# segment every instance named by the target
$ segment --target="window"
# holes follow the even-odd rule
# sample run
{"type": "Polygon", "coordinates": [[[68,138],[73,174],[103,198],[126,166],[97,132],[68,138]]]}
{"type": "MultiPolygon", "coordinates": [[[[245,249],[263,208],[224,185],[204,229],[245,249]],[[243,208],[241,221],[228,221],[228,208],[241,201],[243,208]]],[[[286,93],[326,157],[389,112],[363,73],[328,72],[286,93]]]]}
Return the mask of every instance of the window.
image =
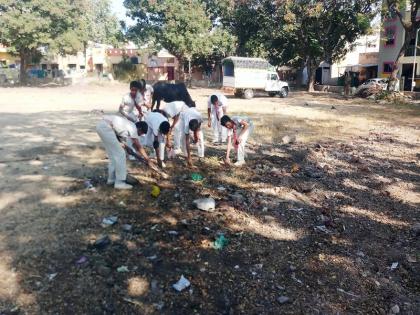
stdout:
{"type": "Polygon", "coordinates": [[[385,20],[389,20],[388,21],[396,19],[397,17],[396,11],[394,6],[391,6],[391,7],[388,11],[384,13],[384,16],[385,20]]]}
{"type": "Polygon", "coordinates": [[[394,25],[393,27],[389,27],[385,28],[384,36],[385,38],[385,47],[392,46],[396,45],[395,44],[396,36],[396,28],[394,25]]]}
{"type": "Polygon", "coordinates": [[[394,66],[394,62],[384,62],[383,67],[383,72],[386,73],[391,73],[393,70],[394,66]]]}
{"type": "Polygon", "coordinates": [[[271,80],[276,81],[277,81],[277,75],[275,74],[271,74],[271,80]]]}

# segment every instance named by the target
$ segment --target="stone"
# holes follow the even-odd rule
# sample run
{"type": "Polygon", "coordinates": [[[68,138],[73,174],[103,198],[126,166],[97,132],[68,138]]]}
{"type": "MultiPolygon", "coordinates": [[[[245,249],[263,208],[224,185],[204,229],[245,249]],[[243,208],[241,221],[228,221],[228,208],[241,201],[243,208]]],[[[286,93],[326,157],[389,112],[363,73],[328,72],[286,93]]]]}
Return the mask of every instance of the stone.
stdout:
{"type": "Polygon", "coordinates": [[[420,236],[420,223],[416,223],[412,226],[412,230],[413,232],[416,236],[420,236]]]}
{"type": "Polygon", "coordinates": [[[216,206],[215,201],[213,198],[200,198],[202,199],[197,199],[193,201],[193,204],[199,209],[205,211],[210,211],[208,212],[214,211],[216,206]]]}
{"type": "Polygon", "coordinates": [[[282,143],[285,144],[292,144],[296,142],[296,136],[294,135],[288,136],[290,135],[285,135],[287,136],[282,137],[282,143]]]}
{"type": "Polygon", "coordinates": [[[390,310],[391,315],[392,314],[396,314],[400,313],[400,309],[398,305],[397,304],[393,306],[392,306],[390,310]]]}

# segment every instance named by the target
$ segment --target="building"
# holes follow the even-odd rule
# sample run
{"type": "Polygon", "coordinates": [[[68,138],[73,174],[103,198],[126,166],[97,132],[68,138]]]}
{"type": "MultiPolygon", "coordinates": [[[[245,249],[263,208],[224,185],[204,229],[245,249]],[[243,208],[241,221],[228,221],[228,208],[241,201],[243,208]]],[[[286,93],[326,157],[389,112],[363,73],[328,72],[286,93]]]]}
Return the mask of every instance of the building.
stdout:
{"type": "Polygon", "coordinates": [[[20,62],[19,57],[13,55],[9,52],[8,48],[0,44],[0,68],[17,68],[18,64],[20,64],[20,62]]]}
{"type": "MultiPolygon", "coordinates": [[[[391,12],[387,12],[382,18],[383,25],[381,35],[379,61],[379,77],[389,77],[394,67],[395,61],[405,40],[405,31],[399,19],[395,13],[391,12]]],[[[414,58],[415,41],[413,38],[405,55],[398,66],[399,68],[398,76],[400,79],[400,90],[411,90],[414,58]]],[[[416,89],[420,89],[420,73],[418,65],[420,60],[417,57],[415,75],[416,89]]],[[[404,13],[404,18],[409,18],[410,10],[409,5],[404,13]]],[[[420,51],[418,48],[417,52],[417,56],[419,55],[420,51]]]]}
{"type": "Polygon", "coordinates": [[[354,45],[353,49],[346,54],[341,60],[333,64],[330,64],[326,62],[321,63],[320,67],[316,71],[316,82],[323,85],[342,85],[340,81],[346,71],[352,72],[355,86],[371,78],[378,77],[379,59],[380,34],[379,30],[371,35],[366,35],[359,38],[354,45]]]}

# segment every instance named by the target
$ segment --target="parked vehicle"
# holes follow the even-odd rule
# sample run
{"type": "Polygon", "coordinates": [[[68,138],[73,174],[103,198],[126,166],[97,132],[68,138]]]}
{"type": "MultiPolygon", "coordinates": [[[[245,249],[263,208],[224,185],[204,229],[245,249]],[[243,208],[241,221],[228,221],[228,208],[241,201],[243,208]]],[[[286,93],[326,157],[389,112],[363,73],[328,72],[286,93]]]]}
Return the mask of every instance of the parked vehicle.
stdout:
{"type": "Polygon", "coordinates": [[[388,79],[382,78],[371,78],[373,79],[369,79],[362,84],[357,88],[356,93],[361,90],[364,89],[377,85],[378,85],[383,89],[381,90],[386,90],[387,88],[388,83],[388,79]]]}
{"type": "Polygon", "coordinates": [[[289,93],[289,88],[288,83],[280,80],[274,67],[266,60],[259,58],[235,57],[234,56],[223,59],[223,89],[225,90],[232,91],[238,97],[242,96],[247,99],[252,99],[256,91],[263,91],[268,93],[268,95],[273,97],[279,95],[283,98],[287,97],[289,93]]]}

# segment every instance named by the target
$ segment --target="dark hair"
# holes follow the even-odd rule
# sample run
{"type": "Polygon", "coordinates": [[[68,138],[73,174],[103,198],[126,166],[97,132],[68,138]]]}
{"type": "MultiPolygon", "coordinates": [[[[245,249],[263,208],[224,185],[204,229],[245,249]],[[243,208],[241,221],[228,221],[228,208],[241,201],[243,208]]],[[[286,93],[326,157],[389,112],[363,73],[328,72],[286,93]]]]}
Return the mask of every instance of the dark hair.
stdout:
{"type": "Polygon", "coordinates": [[[146,134],[147,134],[148,130],[148,124],[144,121],[140,121],[135,123],[137,129],[141,131],[141,133],[146,134]]]}
{"type": "Polygon", "coordinates": [[[201,124],[197,119],[192,119],[191,121],[190,119],[189,125],[189,129],[195,132],[196,131],[200,128],[201,124]]]}
{"type": "Polygon", "coordinates": [[[135,88],[137,88],[138,90],[139,86],[139,82],[137,81],[131,81],[130,84],[130,89],[135,88]]]}
{"type": "Polygon", "coordinates": [[[143,79],[141,79],[140,82],[143,88],[146,88],[146,81],[143,79]]]}
{"type": "Polygon", "coordinates": [[[220,122],[222,126],[226,127],[226,123],[229,123],[227,122],[232,121],[230,117],[226,115],[225,115],[221,117],[220,122]]]}
{"type": "Polygon", "coordinates": [[[211,96],[210,100],[212,104],[214,104],[218,101],[218,97],[215,95],[211,95],[211,96]]]}
{"type": "Polygon", "coordinates": [[[170,129],[170,125],[168,121],[165,121],[161,123],[159,127],[159,131],[163,134],[168,134],[170,129]]]}

